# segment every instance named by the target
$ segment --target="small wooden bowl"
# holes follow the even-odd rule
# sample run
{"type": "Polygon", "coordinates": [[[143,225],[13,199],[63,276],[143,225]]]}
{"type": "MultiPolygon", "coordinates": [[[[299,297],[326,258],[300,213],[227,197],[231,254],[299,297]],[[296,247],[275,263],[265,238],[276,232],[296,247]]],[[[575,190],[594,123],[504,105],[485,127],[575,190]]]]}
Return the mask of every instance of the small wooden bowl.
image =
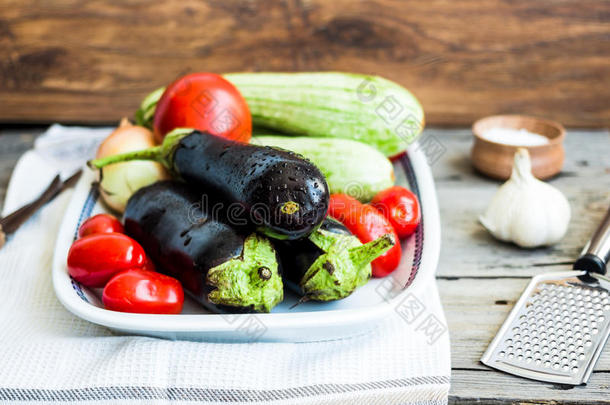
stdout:
{"type": "Polygon", "coordinates": [[[483,118],[475,122],[472,127],[474,142],[471,152],[472,163],[479,172],[496,179],[505,180],[511,176],[514,155],[518,147],[525,147],[529,152],[534,176],[540,179],[548,179],[561,171],[565,156],[563,141],[565,137],[565,129],[559,122],[523,115],[497,115],[483,118]],[[493,127],[522,129],[545,136],[550,139],[548,144],[535,146],[515,146],[494,142],[483,138],[482,134],[493,127]]]}

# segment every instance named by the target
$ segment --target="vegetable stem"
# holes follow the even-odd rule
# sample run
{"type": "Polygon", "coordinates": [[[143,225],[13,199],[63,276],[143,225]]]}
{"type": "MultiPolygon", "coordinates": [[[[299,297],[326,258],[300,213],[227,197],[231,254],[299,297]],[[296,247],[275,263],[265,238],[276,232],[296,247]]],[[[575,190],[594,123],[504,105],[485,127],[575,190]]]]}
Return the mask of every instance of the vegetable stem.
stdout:
{"type": "Polygon", "coordinates": [[[91,160],[87,163],[89,167],[99,169],[111,164],[135,160],[152,160],[164,164],[167,168],[163,154],[163,150],[161,146],[156,146],[151,148],[109,156],[103,158],[91,160]]]}
{"type": "Polygon", "coordinates": [[[229,260],[209,270],[207,276],[207,284],[215,288],[208,294],[208,300],[217,305],[224,305],[242,308],[250,308],[256,312],[268,312],[283,299],[283,286],[276,259],[276,253],[270,241],[266,238],[254,233],[246,238],[241,256],[229,260]]]}
{"type": "Polygon", "coordinates": [[[350,249],[350,257],[355,267],[360,268],[371,262],[390,248],[395,245],[396,242],[392,234],[386,234],[381,237],[365,244],[350,249]]]}
{"type": "Polygon", "coordinates": [[[371,267],[369,263],[392,247],[396,242],[391,234],[384,235],[377,239],[362,245],[355,236],[340,234],[323,230],[318,230],[309,236],[309,240],[319,248],[324,251],[307,270],[299,282],[304,295],[314,300],[323,301],[328,301],[340,299],[350,295],[356,288],[365,284],[371,278],[371,267]]]}
{"type": "Polygon", "coordinates": [[[91,160],[87,163],[90,168],[99,169],[111,164],[135,160],[148,160],[155,161],[161,164],[168,170],[173,171],[173,155],[181,140],[195,130],[190,128],[176,128],[166,135],[162,144],[148,149],[124,153],[110,156],[98,159],[91,160]]]}

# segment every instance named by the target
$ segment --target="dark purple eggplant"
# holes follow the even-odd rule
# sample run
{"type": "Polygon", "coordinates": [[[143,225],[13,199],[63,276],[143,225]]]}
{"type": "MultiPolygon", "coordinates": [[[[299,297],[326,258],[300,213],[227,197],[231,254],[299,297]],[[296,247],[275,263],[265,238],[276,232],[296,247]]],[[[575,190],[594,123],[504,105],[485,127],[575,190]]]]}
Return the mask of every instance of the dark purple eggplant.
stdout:
{"type": "Polygon", "coordinates": [[[321,224],[327,212],[329,200],[329,191],[324,177],[317,167],[303,157],[292,152],[270,147],[243,143],[188,129],[177,129],[167,135],[162,145],[154,148],[112,156],[91,161],[90,166],[99,169],[109,164],[131,160],[156,160],[194,188],[206,194],[210,201],[230,209],[233,220],[240,222],[246,221],[257,226],[259,231],[272,238],[294,240],[307,236],[321,224]]]}
{"type": "Polygon", "coordinates": [[[357,288],[365,284],[371,278],[371,269],[370,262],[391,248],[396,242],[390,234],[381,237],[364,245],[342,223],[330,218],[326,218],[319,228],[306,238],[294,241],[276,241],[275,246],[280,257],[280,269],[286,285],[298,294],[302,296],[302,300],[308,300],[329,301],[344,298],[349,295],[357,288]]]}
{"type": "Polygon", "coordinates": [[[245,229],[228,225],[222,218],[222,214],[209,212],[201,202],[201,193],[195,192],[184,183],[176,181],[162,181],[138,190],[128,201],[124,217],[126,233],[139,242],[157,266],[159,271],[178,279],[189,294],[209,309],[216,312],[268,312],[283,299],[283,284],[279,274],[276,253],[268,239],[245,229]]]}

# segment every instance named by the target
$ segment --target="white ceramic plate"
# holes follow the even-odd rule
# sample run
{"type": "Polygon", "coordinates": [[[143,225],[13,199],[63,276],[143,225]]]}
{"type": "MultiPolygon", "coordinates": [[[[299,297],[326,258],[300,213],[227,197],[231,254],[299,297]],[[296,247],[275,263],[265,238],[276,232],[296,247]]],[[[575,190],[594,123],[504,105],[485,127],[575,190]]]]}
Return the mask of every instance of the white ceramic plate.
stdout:
{"type": "Polygon", "coordinates": [[[81,222],[92,215],[107,210],[98,200],[98,192],[92,185],[94,173],[86,169],[76,188],[59,232],[54,254],[53,267],[53,285],[58,298],[69,311],[84,319],[122,333],[146,335],[174,339],[235,341],[251,341],[255,340],[300,342],[341,338],[366,332],[385,317],[408,293],[420,288],[434,275],[438,260],[440,245],[440,223],[436,195],[432,176],[423,152],[414,145],[408,154],[394,164],[398,184],[406,186],[418,195],[422,209],[422,221],[414,235],[402,241],[403,257],[399,268],[386,278],[373,279],[344,300],[325,303],[308,302],[291,309],[298,297],[286,290],[284,301],[267,314],[211,314],[193,301],[187,299],[182,315],[135,314],[110,311],[102,308],[100,291],[90,290],[71,279],[66,268],[67,253],[81,222]]]}

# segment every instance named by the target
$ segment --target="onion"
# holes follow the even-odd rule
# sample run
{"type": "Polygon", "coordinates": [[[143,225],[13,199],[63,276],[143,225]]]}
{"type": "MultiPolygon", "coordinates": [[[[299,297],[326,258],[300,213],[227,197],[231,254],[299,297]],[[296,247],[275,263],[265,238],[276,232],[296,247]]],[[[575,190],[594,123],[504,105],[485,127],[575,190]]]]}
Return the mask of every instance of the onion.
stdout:
{"type": "MultiPolygon", "coordinates": [[[[120,213],[124,211],[128,199],[139,189],[160,180],[169,178],[168,174],[161,164],[149,161],[129,161],[131,162],[117,163],[104,167],[99,188],[104,202],[112,209],[120,213]]],[[[121,153],[146,149],[155,145],[154,136],[151,131],[144,127],[132,125],[127,118],[123,118],[118,128],[109,135],[100,145],[95,158],[100,158],[121,153]]]]}

